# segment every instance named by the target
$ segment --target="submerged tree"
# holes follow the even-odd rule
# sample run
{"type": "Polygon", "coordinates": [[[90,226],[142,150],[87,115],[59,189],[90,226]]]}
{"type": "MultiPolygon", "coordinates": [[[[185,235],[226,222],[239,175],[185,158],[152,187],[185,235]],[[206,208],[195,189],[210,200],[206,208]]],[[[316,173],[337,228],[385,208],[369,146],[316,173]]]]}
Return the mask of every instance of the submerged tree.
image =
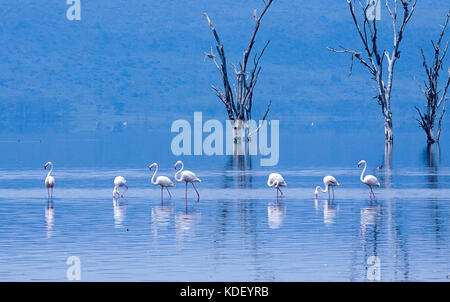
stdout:
{"type": "Polygon", "coordinates": [[[440,137],[442,120],[444,116],[445,112],[446,95],[450,82],[450,68],[448,71],[448,77],[445,86],[441,92],[438,88],[439,71],[443,68],[443,61],[448,49],[449,42],[447,42],[441,55],[441,43],[450,18],[450,12],[449,12],[445,23],[443,26],[442,31],[437,42],[431,41],[434,51],[432,66],[428,66],[428,64],[423,50],[421,47],[421,52],[423,59],[423,65],[426,71],[427,79],[424,81],[425,89],[421,89],[427,100],[427,107],[426,112],[424,115],[419,108],[415,107],[419,114],[420,119],[418,118],[417,120],[420,126],[425,132],[427,136],[427,142],[430,144],[438,142],[440,137]],[[436,115],[442,106],[442,110],[438,122],[438,127],[435,137],[435,127],[436,115]]]}
{"type": "MultiPolygon", "coordinates": [[[[386,143],[393,143],[393,127],[391,107],[391,95],[395,62],[400,56],[400,52],[399,48],[406,26],[413,14],[417,0],[401,0],[401,3],[403,12],[401,24],[399,28],[397,23],[398,5],[398,0],[393,0],[394,4],[392,10],[389,4],[389,0],[386,0],[386,7],[392,19],[393,35],[393,47],[390,53],[385,49],[381,52],[378,43],[378,38],[377,19],[370,14],[369,8],[373,9],[372,5],[372,1],[367,1],[367,5],[363,6],[359,1],[362,12],[362,21],[359,21],[355,11],[355,0],[347,0],[352,19],[361,41],[363,45],[364,51],[362,52],[340,46],[339,50],[328,48],[331,51],[338,53],[346,53],[351,55],[352,61],[350,68],[350,75],[352,71],[353,61],[355,58],[368,69],[373,78],[377,84],[377,90],[378,94],[374,97],[378,102],[385,120],[385,137],[386,143]],[[386,59],[387,75],[384,74],[385,61],[386,59]]],[[[374,5],[378,5],[380,0],[376,0],[374,5]]]]}
{"type": "MultiPolygon", "coordinates": [[[[220,65],[216,62],[215,55],[211,48],[211,53],[206,53],[206,56],[212,60],[221,74],[223,83],[223,89],[212,86],[220,100],[224,103],[227,111],[228,119],[233,123],[235,142],[246,136],[248,139],[260,128],[250,129],[248,121],[253,117],[251,117],[253,102],[253,92],[261,69],[260,60],[270,42],[271,41],[267,41],[261,52],[253,57],[253,69],[248,73],[248,63],[250,56],[260,24],[262,18],[274,0],[264,1],[265,6],[259,16],[256,9],[254,12],[255,25],[247,48],[243,53],[243,60],[239,64],[239,68],[234,64],[232,64],[237,80],[237,86],[233,85],[233,90],[230,84],[225,53],[223,45],[216,30],[207,14],[204,14],[213,33],[217,43],[216,48],[220,61],[220,65]]],[[[262,119],[264,121],[269,111],[271,102],[269,101],[266,111],[262,119]]]]}

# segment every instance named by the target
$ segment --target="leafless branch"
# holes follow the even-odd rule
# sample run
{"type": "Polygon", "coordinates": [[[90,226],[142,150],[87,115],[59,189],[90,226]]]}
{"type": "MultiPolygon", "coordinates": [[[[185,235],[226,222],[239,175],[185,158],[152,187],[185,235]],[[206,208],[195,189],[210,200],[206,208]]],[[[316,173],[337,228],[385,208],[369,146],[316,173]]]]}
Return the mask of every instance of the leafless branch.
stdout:
{"type": "Polygon", "coordinates": [[[439,140],[441,132],[442,122],[445,112],[445,106],[448,88],[450,84],[450,68],[448,71],[448,75],[442,91],[438,90],[438,85],[439,73],[442,68],[442,64],[448,49],[448,41],[446,44],[442,52],[441,43],[450,18],[450,12],[449,10],[445,23],[442,27],[442,30],[437,41],[438,42],[431,41],[433,48],[434,54],[431,67],[428,63],[423,49],[420,50],[422,55],[423,63],[427,78],[424,82],[426,88],[421,90],[424,93],[427,100],[426,109],[426,113],[422,114],[420,110],[416,107],[416,109],[419,113],[420,120],[417,119],[420,125],[427,135],[427,140],[429,143],[433,143],[439,140]],[[436,137],[435,139],[434,135],[435,121],[437,113],[442,105],[442,110],[438,122],[438,127],[436,137]]]}
{"type": "Polygon", "coordinates": [[[417,0],[401,0],[403,11],[403,16],[401,26],[397,30],[397,10],[398,4],[397,0],[393,0],[394,2],[393,9],[389,4],[389,0],[386,0],[386,6],[392,20],[393,30],[393,38],[394,42],[392,50],[390,54],[385,48],[381,53],[378,44],[378,31],[376,18],[369,19],[368,9],[370,8],[370,1],[365,6],[358,0],[362,15],[362,21],[359,21],[357,15],[355,7],[355,0],[347,0],[350,14],[355,28],[363,47],[364,51],[358,51],[340,46],[339,50],[328,47],[328,50],[337,53],[346,53],[351,55],[352,59],[350,67],[350,75],[352,72],[354,58],[358,59],[369,71],[372,77],[377,83],[378,94],[376,98],[381,107],[383,115],[385,119],[385,134],[386,142],[393,142],[391,102],[391,93],[393,80],[394,66],[396,61],[400,56],[399,48],[406,26],[413,14],[417,0]],[[384,77],[384,71],[385,59],[386,57],[387,75],[384,77]]]}
{"type": "Polygon", "coordinates": [[[220,66],[215,60],[214,54],[210,53],[205,53],[214,63],[221,73],[224,87],[223,92],[214,87],[214,89],[222,101],[226,106],[230,120],[247,120],[251,118],[251,114],[253,99],[253,93],[259,74],[261,70],[261,66],[259,66],[260,60],[270,42],[266,43],[260,53],[255,55],[253,62],[254,65],[252,70],[248,75],[247,70],[249,57],[255,43],[255,39],[260,26],[261,21],[270,6],[273,2],[273,0],[264,1],[264,7],[259,15],[255,9],[253,16],[255,23],[248,46],[243,53],[243,59],[238,65],[232,64],[237,78],[237,85],[233,85],[234,89],[234,97],[228,77],[226,57],[219,36],[208,15],[204,13],[210,27],[217,43],[216,48],[221,62],[220,66]]]}

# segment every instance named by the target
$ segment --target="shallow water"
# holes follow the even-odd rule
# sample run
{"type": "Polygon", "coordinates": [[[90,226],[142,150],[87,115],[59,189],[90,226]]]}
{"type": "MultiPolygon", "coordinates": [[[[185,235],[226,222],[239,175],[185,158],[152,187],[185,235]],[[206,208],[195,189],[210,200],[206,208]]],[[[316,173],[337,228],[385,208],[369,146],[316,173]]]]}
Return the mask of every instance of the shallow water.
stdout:
{"type": "MultiPolygon", "coordinates": [[[[66,280],[67,258],[72,255],[81,258],[81,280],[216,281],[367,281],[368,257],[379,256],[382,281],[444,281],[449,273],[449,223],[448,219],[450,188],[446,185],[428,189],[430,177],[441,179],[440,185],[449,183],[450,171],[444,169],[434,174],[423,170],[391,170],[392,186],[376,189],[376,200],[370,201],[368,189],[359,183],[359,168],[332,169],[341,184],[335,191],[335,200],[328,200],[328,194],[322,194],[318,201],[314,199],[313,189],[324,173],[323,169],[293,169],[282,172],[288,183],[283,200],[277,200],[276,191],[265,186],[266,175],[265,171],[227,169],[212,171],[202,169],[195,172],[204,181],[197,185],[202,198],[197,204],[195,192],[189,187],[187,208],[184,199],[184,184],[171,189],[174,197],[170,200],[164,191],[164,203],[160,203],[160,189],[149,184],[150,173],[145,169],[86,169],[58,171],[55,167],[56,188],[53,204],[47,202],[46,192],[42,184],[43,170],[10,170],[2,174],[2,183],[6,185],[0,190],[0,244],[2,252],[0,259],[0,280],[66,280]],[[126,176],[130,188],[119,202],[112,199],[112,179],[119,173],[126,176]]],[[[174,169],[162,169],[160,174],[171,175],[174,169]]]]}

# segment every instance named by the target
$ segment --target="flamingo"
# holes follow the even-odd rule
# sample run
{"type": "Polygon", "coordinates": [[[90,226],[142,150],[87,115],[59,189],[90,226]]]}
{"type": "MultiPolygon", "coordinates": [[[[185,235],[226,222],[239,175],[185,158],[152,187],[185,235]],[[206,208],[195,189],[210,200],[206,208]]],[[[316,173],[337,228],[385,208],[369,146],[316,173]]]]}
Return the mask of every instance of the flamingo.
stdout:
{"type": "Polygon", "coordinates": [[[128,187],[126,184],[126,180],[125,178],[121,176],[117,176],[116,178],[115,176],[114,183],[113,198],[116,198],[116,194],[123,198],[123,194],[124,194],[127,189],[128,191],[128,187]],[[123,186],[125,186],[126,189],[125,190],[121,195],[119,189],[119,188],[123,186]]]}
{"type": "Polygon", "coordinates": [[[48,193],[48,197],[50,200],[50,194],[49,190],[51,189],[51,199],[53,199],[53,188],[55,184],[55,180],[53,176],[49,175],[52,173],[53,169],[53,163],[49,161],[44,165],[44,169],[46,169],[50,164],[51,168],[50,171],[49,171],[45,180],[45,185],[47,189],[48,193]]]}
{"type": "Polygon", "coordinates": [[[378,180],[375,176],[371,175],[366,175],[364,178],[363,176],[366,170],[367,164],[365,160],[361,160],[358,164],[358,167],[363,164],[364,164],[364,168],[361,174],[360,178],[361,182],[365,184],[369,187],[371,191],[370,196],[372,200],[372,194],[375,199],[375,195],[372,188],[373,186],[377,186],[380,187],[380,184],[378,180]]]}
{"type": "Polygon", "coordinates": [[[155,176],[158,171],[158,164],[156,163],[154,163],[149,166],[149,170],[150,170],[154,167],[156,167],[156,169],[151,179],[151,183],[155,185],[160,185],[161,187],[161,202],[163,199],[163,188],[165,187],[171,199],[172,196],[168,188],[169,187],[174,187],[175,185],[168,177],[164,176],[158,176],[156,179],[156,181],[154,181],[155,176]]]}
{"type": "Polygon", "coordinates": [[[323,189],[319,186],[316,187],[315,192],[315,196],[317,199],[318,195],[318,191],[319,189],[324,193],[328,192],[329,194],[329,200],[330,198],[330,193],[329,188],[330,186],[333,192],[333,200],[334,198],[334,186],[338,186],[340,185],[337,181],[333,176],[325,176],[323,179],[323,184],[324,182],[325,189],[323,189]]]}
{"type": "Polygon", "coordinates": [[[186,185],[186,191],[185,195],[186,203],[187,205],[187,184],[190,183],[192,184],[198,196],[198,198],[197,202],[199,202],[200,196],[193,182],[197,182],[201,183],[201,180],[191,171],[187,170],[183,171],[184,167],[184,165],[182,161],[177,161],[174,167],[176,171],[178,165],[181,165],[181,169],[177,171],[174,177],[177,182],[180,182],[185,181],[186,185]],[[179,173],[181,177],[177,178],[177,176],[179,173]]]}
{"type": "Polygon", "coordinates": [[[281,194],[281,198],[283,197],[283,193],[280,189],[279,187],[286,187],[287,185],[285,181],[282,176],[278,173],[271,173],[268,178],[267,185],[270,187],[274,186],[277,190],[277,200],[278,198],[278,190],[281,194]]]}

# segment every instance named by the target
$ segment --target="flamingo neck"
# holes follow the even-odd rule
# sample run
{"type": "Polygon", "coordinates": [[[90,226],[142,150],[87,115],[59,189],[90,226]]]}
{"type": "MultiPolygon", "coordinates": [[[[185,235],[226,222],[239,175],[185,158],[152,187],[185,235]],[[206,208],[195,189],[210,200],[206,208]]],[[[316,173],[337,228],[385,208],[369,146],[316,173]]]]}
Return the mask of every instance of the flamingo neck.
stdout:
{"type": "Polygon", "coordinates": [[[49,177],[53,170],[53,164],[49,165],[51,166],[51,168],[47,175],[47,177],[49,177]]]}
{"type": "Polygon", "coordinates": [[[182,171],[184,169],[184,165],[182,161],[181,164],[181,169],[176,172],[174,176],[175,180],[179,182],[183,181],[182,180],[181,175],[178,179],[177,177],[182,171]]]}
{"type": "Polygon", "coordinates": [[[364,182],[364,177],[363,176],[366,170],[366,168],[367,164],[365,163],[364,162],[364,167],[360,177],[361,182],[364,182]]]}
{"type": "Polygon", "coordinates": [[[314,191],[316,198],[318,194],[318,190],[320,189],[320,186],[316,186],[315,191],[315,193],[314,191]]]}
{"type": "Polygon", "coordinates": [[[158,168],[158,165],[156,165],[156,167],[155,172],[154,172],[152,177],[151,179],[151,183],[155,185],[158,183],[155,181],[154,180],[156,174],[157,174],[159,166],[158,168]]]}
{"type": "Polygon", "coordinates": [[[316,187],[316,192],[318,192],[319,188],[323,194],[324,193],[328,192],[328,186],[329,188],[328,184],[325,184],[325,189],[323,189],[319,186],[316,187]]]}

